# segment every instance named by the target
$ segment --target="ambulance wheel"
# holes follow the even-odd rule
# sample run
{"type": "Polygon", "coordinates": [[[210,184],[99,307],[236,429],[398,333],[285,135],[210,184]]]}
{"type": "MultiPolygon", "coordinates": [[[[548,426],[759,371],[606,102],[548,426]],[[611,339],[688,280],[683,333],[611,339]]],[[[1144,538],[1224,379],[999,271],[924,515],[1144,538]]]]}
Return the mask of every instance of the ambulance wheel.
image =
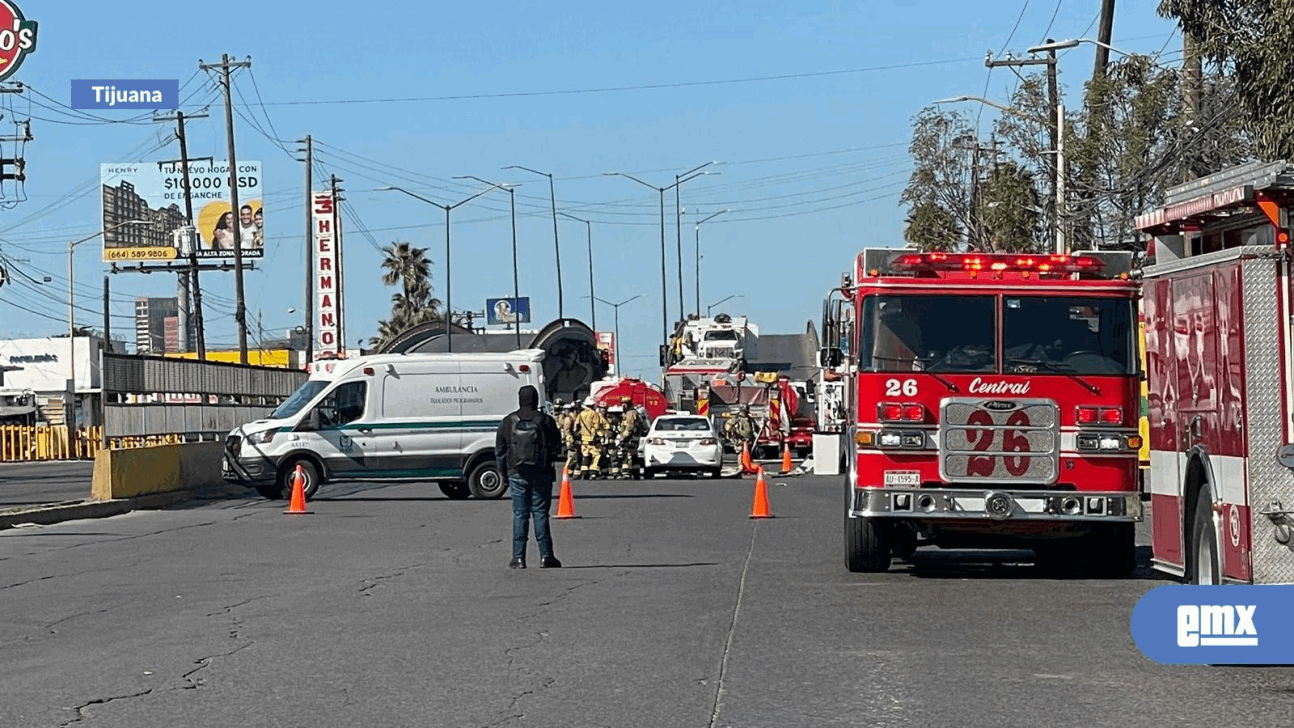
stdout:
{"type": "Polygon", "coordinates": [[[448,482],[440,482],[439,487],[443,494],[448,498],[454,500],[461,500],[469,498],[472,494],[467,482],[453,481],[448,482]]]}
{"type": "Polygon", "coordinates": [[[850,517],[846,511],[845,522],[845,558],[848,571],[856,573],[878,573],[888,571],[892,558],[888,535],[883,524],[872,518],[850,517]]]}
{"type": "Polygon", "coordinates": [[[1210,486],[1206,484],[1202,486],[1198,494],[1191,535],[1190,566],[1187,576],[1191,584],[1217,585],[1221,583],[1220,562],[1216,530],[1213,517],[1213,498],[1210,486]]]}
{"type": "Polygon", "coordinates": [[[496,499],[501,498],[508,488],[506,480],[502,477],[493,461],[486,460],[475,467],[469,475],[467,485],[472,496],[477,499],[496,499]]]}
{"type": "Polygon", "coordinates": [[[279,488],[282,498],[291,498],[293,482],[292,480],[297,466],[301,464],[305,481],[304,486],[304,495],[307,501],[312,499],[317,493],[322,481],[317,469],[310,460],[302,458],[290,461],[279,470],[279,488]]]}
{"type": "Polygon", "coordinates": [[[283,492],[280,486],[275,485],[273,486],[256,486],[255,490],[263,497],[270,500],[280,500],[284,497],[283,492]]]}

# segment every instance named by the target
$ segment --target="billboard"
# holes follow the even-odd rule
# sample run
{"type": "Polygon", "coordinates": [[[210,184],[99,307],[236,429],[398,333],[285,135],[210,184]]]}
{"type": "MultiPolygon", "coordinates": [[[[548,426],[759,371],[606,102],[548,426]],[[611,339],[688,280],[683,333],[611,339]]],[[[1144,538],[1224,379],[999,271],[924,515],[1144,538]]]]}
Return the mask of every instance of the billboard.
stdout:
{"type": "Polygon", "coordinates": [[[609,366],[608,374],[613,375],[617,374],[618,370],[616,358],[616,344],[614,332],[596,332],[597,347],[600,352],[605,352],[607,362],[609,366]]]}
{"type": "MultiPolygon", "coordinates": [[[[103,261],[169,261],[189,255],[185,236],[175,234],[185,226],[185,174],[180,164],[140,163],[101,164],[101,188],[103,219],[103,261]],[[145,220],[148,224],[123,224],[133,220],[145,220]]],[[[261,162],[239,161],[237,174],[240,211],[231,211],[228,193],[229,177],[228,162],[190,162],[189,175],[196,230],[196,255],[200,258],[234,258],[234,227],[238,226],[243,258],[264,257],[261,162]]]]}
{"type": "Polygon", "coordinates": [[[312,191],[311,197],[314,274],[312,278],[316,298],[314,328],[318,343],[313,354],[318,358],[334,357],[339,353],[341,336],[339,316],[338,285],[336,265],[337,257],[335,233],[337,222],[335,202],[332,191],[312,191]]]}
{"type": "Polygon", "coordinates": [[[530,301],[528,297],[519,298],[502,298],[486,299],[487,325],[506,325],[530,323],[530,301]]]}

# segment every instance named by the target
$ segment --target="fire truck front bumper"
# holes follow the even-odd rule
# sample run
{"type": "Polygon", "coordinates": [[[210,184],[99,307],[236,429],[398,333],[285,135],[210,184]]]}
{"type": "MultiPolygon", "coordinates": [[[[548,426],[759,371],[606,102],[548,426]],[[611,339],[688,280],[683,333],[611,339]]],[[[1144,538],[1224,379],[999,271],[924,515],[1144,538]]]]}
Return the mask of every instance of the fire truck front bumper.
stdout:
{"type": "Polygon", "coordinates": [[[1018,491],[983,489],[948,489],[854,488],[849,515],[853,517],[875,517],[1003,521],[1100,522],[1140,522],[1144,516],[1138,492],[1018,491]]]}

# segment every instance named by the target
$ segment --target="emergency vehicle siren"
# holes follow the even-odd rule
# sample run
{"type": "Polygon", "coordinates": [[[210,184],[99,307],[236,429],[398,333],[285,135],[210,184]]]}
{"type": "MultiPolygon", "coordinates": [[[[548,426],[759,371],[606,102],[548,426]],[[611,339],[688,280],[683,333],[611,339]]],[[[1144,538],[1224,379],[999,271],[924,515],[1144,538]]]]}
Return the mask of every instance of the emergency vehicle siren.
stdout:
{"type": "Polygon", "coordinates": [[[575,510],[568,469],[564,467],[562,473],[562,478],[559,499],[559,506],[556,518],[561,519],[569,519],[578,518],[575,512],[575,510]]]}
{"type": "Polygon", "coordinates": [[[767,487],[762,466],[757,469],[757,478],[755,486],[754,502],[750,518],[757,519],[772,518],[769,505],[767,491],[767,487]]]}
{"type": "Polygon", "coordinates": [[[302,464],[298,463],[292,477],[292,488],[289,509],[284,513],[289,514],[310,514],[314,512],[306,509],[306,501],[304,492],[306,480],[302,464]]]}

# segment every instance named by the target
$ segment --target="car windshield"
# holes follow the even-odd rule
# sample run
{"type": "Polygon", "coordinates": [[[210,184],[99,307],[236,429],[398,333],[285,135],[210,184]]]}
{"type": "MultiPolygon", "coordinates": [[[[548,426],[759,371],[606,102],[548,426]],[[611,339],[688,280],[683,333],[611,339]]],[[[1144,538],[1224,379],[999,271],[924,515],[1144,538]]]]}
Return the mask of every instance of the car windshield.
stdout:
{"type": "Polygon", "coordinates": [[[708,420],[701,418],[663,418],[656,421],[655,430],[661,432],[671,431],[678,432],[707,432],[711,429],[708,420]]]}
{"type": "Polygon", "coordinates": [[[722,330],[718,331],[707,332],[705,335],[705,341],[737,341],[738,337],[735,331],[722,330]]]}
{"type": "Polygon", "coordinates": [[[296,415],[330,383],[323,380],[308,380],[285,401],[269,415],[271,419],[285,419],[296,415]]]}
{"type": "Polygon", "coordinates": [[[934,372],[993,372],[997,370],[996,347],[996,299],[990,296],[900,295],[880,295],[866,298],[863,305],[860,353],[860,366],[864,371],[885,372],[929,371],[934,372]]]}
{"type": "Polygon", "coordinates": [[[1138,372],[1133,337],[1135,318],[1131,300],[1075,297],[1006,296],[1003,302],[1003,348],[1006,372],[1053,373],[1087,375],[1129,375],[1138,372]]]}

